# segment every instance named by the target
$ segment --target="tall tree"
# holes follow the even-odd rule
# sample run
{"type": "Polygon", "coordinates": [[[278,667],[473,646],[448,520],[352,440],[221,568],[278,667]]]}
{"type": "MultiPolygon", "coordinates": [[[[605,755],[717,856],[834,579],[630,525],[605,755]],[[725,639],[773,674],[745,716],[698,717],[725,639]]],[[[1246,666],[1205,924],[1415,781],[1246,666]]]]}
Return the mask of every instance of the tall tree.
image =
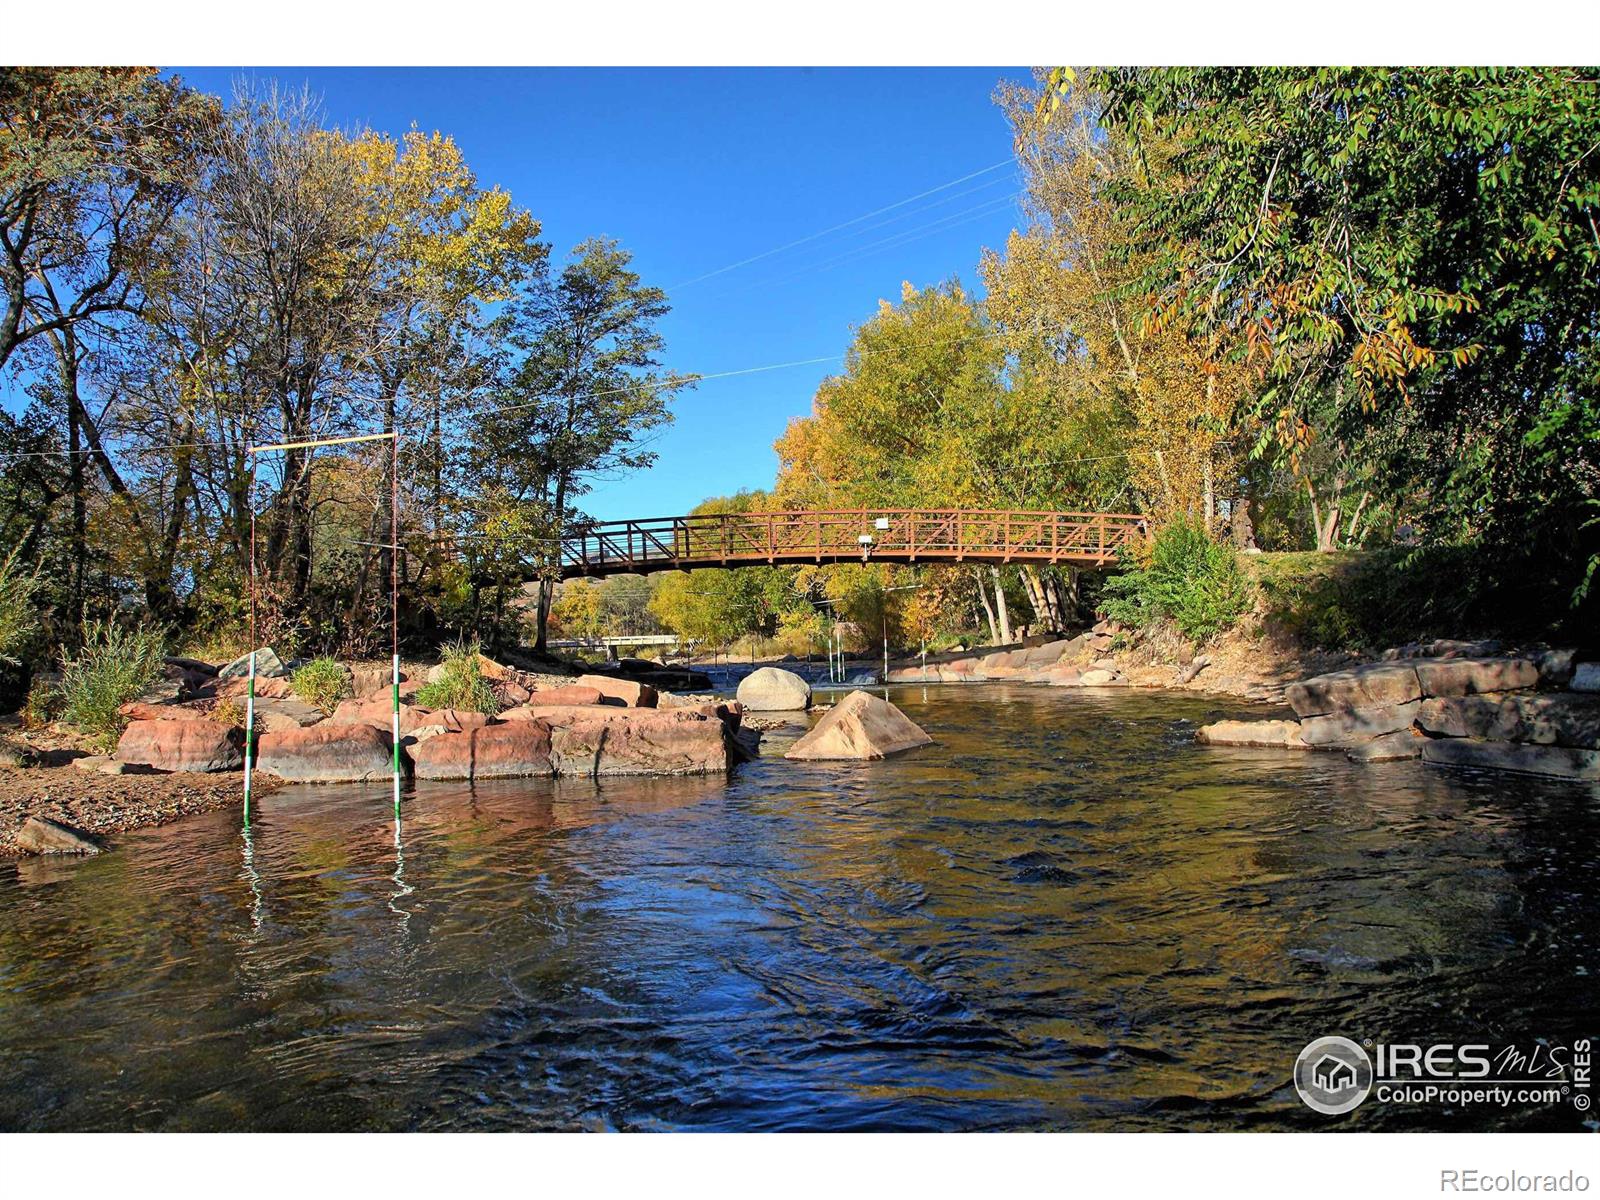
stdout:
{"type": "Polygon", "coordinates": [[[550,548],[575,525],[575,501],[588,491],[597,476],[650,466],[656,455],[647,447],[652,432],[670,421],[672,396],[695,382],[693,377],[660,369],[664,342],[657,325],[670,309],[664,291],[644,284],[631,266],[631,255],[612,240],[592,239],[579,244],[555,280],[510,305],[495,329],[506,347],[508,360],[497,391],[497,405],[476,422],[475,442],[481,458],[493,459],[505,490],[519,499],[540,505],[546,529],[536,623],[536,646],[543,648],[559,563],[550,548]]]}
{"type": "Polygon", "coordinates": [[[1262,410],[1292,453],[1316,435],[1315,412],[1342,376],[1330,421],[1344,436],[1405,430],[1406,440],[1387,437],[1376,458],[1391,491],[1412,497],[1405,519],[1435,541],[1485,540],[1506,550],[1505,562],[1565,562],[1569,586],[1593,577],[1600,563],[1600,73],[1593,68],[1174,69],[1095,71],[1090,80],[1107,97],[1104,120],[1142,156],[1160,153],[1169,168],[1129,176],[1115,194],[1150,254],[1140,284],[1152,301],[1147,323],[1185,327],[1201,339],[1227,335],[1266,374],[1262,410]]]}

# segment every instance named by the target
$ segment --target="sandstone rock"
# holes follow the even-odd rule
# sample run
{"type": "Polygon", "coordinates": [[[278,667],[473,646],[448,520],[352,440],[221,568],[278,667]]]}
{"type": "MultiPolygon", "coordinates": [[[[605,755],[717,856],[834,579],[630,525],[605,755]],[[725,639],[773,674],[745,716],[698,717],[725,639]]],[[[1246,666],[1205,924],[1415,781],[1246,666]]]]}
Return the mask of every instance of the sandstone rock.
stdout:
{"type": "Polygon", "coordinates": [[[525,720],[484,726],[474,729],[444,733],[427,739],[412,747],[410,753],[417,778],[431,780],[463,780],[551,776],[554,772],[551,751],[551,729],[543,721],[525,720]]]}
{"type": "Polygon", "coordinates": [[[1600,662],[1589,662],[1576,665],[1568,687],[1573,691],[1582,692],[1600,692],[1600,662]]]}
{"type": "MultiPolygon", "coordinates": [[[[596,687],[575,684],[549,688],[535,689],[525,702],[535,707],[550,705],[597,705],[605,703],[621,705],[621,700],[608,698],[596,687]]],[[[663,703],[666,697],[658,697],[663,703]]]]}
{"type": "Polygon", "coordinates": [[[258,696],[255,703],[255,714],[258,725],[258,732],[277,732],[314,725],[325,719],[326,714],[318,707],[294,697],[283,698],[263,697],[258,696]]]}
{"type": "Polygon", "coordinates": [[[1413,664],[1425,696],[1434,697],[1462,696],[1477,693],[1507,691],[1536,686],[1539,678],[1538,668],[1533,661],[1523,658],[1451,658],[1447,659],[1416,659],[1413,664]]]}
{"type": "Polygon", "coordinates": [[[34,854],[71,854],[92,855],[102,853],[103,847],[87,834],[68,825],[46,818],[29,816],[16,835],[16,844],[23,852],[34,854]]]}
{"type": "MultiPolygon", "coordinates": [[[[288,675],[288,670],[271,647],[259,647],[256,652],[256,677],[283,677],[288,675]]],[[[222,679],[245,677],[249,675],[250,656],[247,652],[219,669],[218,677],[222,679]]]]}
{"type": "MultiPolygon", "coordinates": [[[[393,701],[390,695],[381,694],[363,699],[348,699],[340,702],[333,714],[327,718],[327,723],[337,725],[366,724],[389,734],[393,726],[393,701]]],[[[436,723],[429,710],[401,703],[399,728],[402,737],[426,724],[436,723]]]]}
{"type": "Polygon", "coordinates": [[[1224,720],[1201,727],[1196,733],[1195,742],[1205,745],[1304,749],[1311,748],[1302,738],[1300,723],[1288,720],[1268,720],[1248,721],[1224,720]]]}
{"type": "Polygon", "coordinates": [[[1412,730],[1402,730],[1380,736],[1348,748],[1345,756],[1352,761],[1369,763],[1407,760],[1421,757],[1423,745],[1427,740],[1412,730]]]}
{"type": "Polygon", "coordinates": [[[1054,667],[1048,669],[1041,675],[1041,681],[1051,686],[1064,687],[1073,687],[1080,686],[1082,681],[1082,674],[1078,668],[1063,664],[1059,664],[1054,667]]]}
{"type": "Polygon", "coordinates": [[[637,681],[594,674],[586,674],[578,677],[575,685],[593,689],[601,693],[603,701],[613,701],[630,707],[647,708],[656,708],[658,695],[654,687],[637,681]]]}
{"type": "Polygon", "coordinates": [[[493,683],[513,678],[513,670],[490,659],[480,653],[477,657],[480,677],[493,683]]]}
{"type": "Polygon", "coordinates": [[[808,709],[811,703],[811,689],[809,684],[797,674],[779,668],[763,667],[746,676],[739,684],[736,693],[737,699],[749,711],[796,711],[808,709]]]}
{"type": "Polygon", "coordinates": [[[1407,703],[1380,707],[1359,708],[1303,718],[1301,722],[1301,736],[1308,745],[1317,746],[1363,741],[1409,728],[1413,724],[1420,709],[1421,701],[1414,700],[1407,703]]]}
{"type": "Polygon", "coordinates": [[[1600,781],[1600,751],[1552,746],[1539,746],[1458,738],[1427,739],[1423,747],[1422,760],[1430,765],[1476,768],[1546,776],[1585,781],[1600,781]]]}
{"type": "Polygon", "coordinates": [[[1081,685],[1090,687],[1101,686],[1112,686],[1122,681],[1116,672],[1101,667],[1094,667],[1082,673],[1079,681],[1081,685]]]}
{"type": "Polygon", "coordinates": [[[854,691],[836,704],[801,738],[786,753],[785,758],[805,761],[824,760],[858,760],[877,759],[932,743],[932,739],[893,704],[879,697],[863,691],[854,691]]]}
{"type": "Polygon", "coordinates": [[[392,749],[387,733],[369,724],[324,722],[306,728],[263,734],[258,738],[259,770],[289,781],[313,783],[364,782],[391,778],[393,770],[392,749]]]}
{"type": "Polygon", "coordinates": [[[242,729],[202,718],[163,720],[134,720],[121,735],[115,756],[119,762],[152,766],[163,771],[210,772],[238,769],[243,763],[244,733],[242,729]]]}
{"type": "MultiPolygon", "coordinates": [[[[393,664],[386,661],[345,664],[351,679],[353,697],[364,698],[379,694],[389,695],[393,685],[393,664]]],[[[400,678],[402,683],[407,682],[408,676],[403,671],[400,678]]]]}
{"type": "Polygon", "coordinates": [[[1449,737],[1567,746],[1577,748],[1600,748],[1600,698],[1566,693],[1507,696],[1470,696],[1429,699],[1422,704],[1416,723],[1429,732],[1449,737]]]}
{"type": "MultiPolygon", "coordinates": [[[[291,681],[286,675],[281,677],[258,677],[255,682],[255,694],[258,699],[288,699],[294,696],[291,681]]],[[[219,682],[214,689],[217,697],[243,699],[247,697],[249,690],[249,682],[247,677],[234,677],[219,682]]]]}
{"type": "Polygon", "coordinates": [[[120,775],[126,773],[127,765],[111,757],[102,755],[87,755],[72,760],[72,766],[80,770],[91,771],[109,775],[120,775]]]}
{"type": "Polygon", "coordinates": [[[1285,689],[1286,700],[1297,715],[1303,717],[1324,715],[1342,710],[1393,706],[1420,699],[1421,684],[1414,666],[1409,663],[1377,663],[1326,674],[1291,684],[1285,689]]]}
{"type": "Polygon", "coordinates": [[[131,701],[118,707],[119,715],[131,721],[148,720],[195,719],[203,715],[190,707],[173,704],[152,703],[141,701],[131,701]]]}
{"type": "Polygon", "coordinates": [[[515,705],[525,702],[531,698],[532,692],[527,688],[514,680],[507,679],[493,684],[493,690],[502,705],[515,705]]]}
{"type": "Polygon", "coordinates": [[[719,716],[690,709],[638,710],[593,708],[560,715],[552,725],[552,751],[558,775],[567,776],[670,775],[706,774],[726,771],[730,764],[731,727],[719,716]]]}

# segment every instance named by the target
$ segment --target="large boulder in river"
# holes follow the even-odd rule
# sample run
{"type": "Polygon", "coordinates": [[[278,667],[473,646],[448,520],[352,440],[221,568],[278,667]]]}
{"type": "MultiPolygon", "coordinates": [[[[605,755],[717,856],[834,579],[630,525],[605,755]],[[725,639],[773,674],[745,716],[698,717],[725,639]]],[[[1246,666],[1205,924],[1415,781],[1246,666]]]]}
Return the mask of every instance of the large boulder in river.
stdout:
{"type": "Polygon", "coordinates": [[[748,675],[739,683],[736,694],[739,702],[749,711],[803,711],[811,707],[811,686],[797,673],[774,667],[762,667],[748,675]]]}
{"type": "MultiPolygon", "coordinates": [[[[281,677],[289,674],[286,667],[271,647],[261,647],[256,650],[255,673],[259,677],[281,677]]],[[[246,653],[226,664],[217,672],[220,679],[249,676],[250,667],[250,654],[246,653]]]]}
{"type": "Polygon", "coordinates": [[[410,755],[417,778],[431,780],[463,780],[551,776],[554,772],[551,750],[551,729],[543,721],[525,720],[489,725],[432,737],[411,748],[410,755]]]}
{"type": "Polygon", "coordinates": [[[833,706],[814,727],[787,751],[785,758],[800,760],[856,760],[877,759],[932,743],[932,739],[892,703],[868,692],[855,691],[833,706]]]}
{"type": "Polygon", "coordinates": [[[587,674],[577,677],[576,686],[593,689],[600,693],[604,701],[640,708],[652,708],[657,706],[658,694],[654,686],[634,680],[595,674],[587,674]]]}
{"type": "Polygon", "coordinates": [[[551,720],[552,752],[558,774],[565,776],[682,775],[719,773],[729,769],[732,728],[720,715],[687,708],[656,710],[614,710],[598,707],[583,711],[564,710],[551,720]]]}
{"type": "Polygon", "coordinates": [[[660,709],[639,709],[608,705],[570,705],[566,706],[520,706],[499,714],[508,723],[541,723],[552,729],[552,750],[557,774],[582,776],[703,774],[725,771],[730,764],[730,740],[737,725],[736,706],[679,707],[660,709]]]}
{"type": "Polygon", "coordinates": [[[119,762],[150,766],[160,770],[178,772],[212,772],[238,769],[243,763],[244,734],[242,729],[203,718],[139,720],[130,722],[119,741],[115,756],[119,762]]]}
{"type": "Polygon", "coordinates": [[[393,770],[392,747],[387,733],[369,724],[324,722],[309,727],[262,734],[258,740],[258,770],[292,782],[321,783],[362,782],[391,778],[393,770]]]}

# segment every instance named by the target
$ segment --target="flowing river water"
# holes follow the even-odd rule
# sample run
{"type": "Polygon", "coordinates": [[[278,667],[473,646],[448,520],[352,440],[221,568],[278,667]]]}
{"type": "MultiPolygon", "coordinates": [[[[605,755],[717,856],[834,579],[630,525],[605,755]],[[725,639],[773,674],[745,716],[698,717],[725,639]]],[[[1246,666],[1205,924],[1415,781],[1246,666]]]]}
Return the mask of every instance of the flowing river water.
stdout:
{"type": "Polygon", "coordinates": [[[0,863],[0,1129],[1211,1129],[1582,1128],[1572,1109],[1374,1105],[1332,1118],[1303,1107],[1289,1082],[1296,1053],[1321,1034],[1404,1041],[1558,1042],[1594,1031],[1600,799],[1583,786],[1443,772],[1409,762],[1359,767],[1338,755],[1206,748],[1191,743],[1196,723],[1263,710],[1195,695],[975,685],[890,690],[938,744],[877,764],[795,764],[780,755],[797,730],[769,734],[762,759],[725,778],[427,785],[408,795],[398,848],[385,788],[289,788],[266,797],[247,836],[232,809],[126,835],[99,859],[0,863]]]}

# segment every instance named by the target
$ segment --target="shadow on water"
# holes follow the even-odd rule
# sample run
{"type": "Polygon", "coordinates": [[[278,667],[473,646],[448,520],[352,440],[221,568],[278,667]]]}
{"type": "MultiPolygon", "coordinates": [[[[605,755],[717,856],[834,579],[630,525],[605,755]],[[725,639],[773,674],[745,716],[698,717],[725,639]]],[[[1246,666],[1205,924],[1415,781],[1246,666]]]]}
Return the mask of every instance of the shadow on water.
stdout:
{"type": "Polygon", "coordinates": [[[789,764],[780,752],[804,727],[771,733],[762,759],[726,780],[517,781],[478,786],[424,785],[408,796],[398,847],[385,789],[290,788],[264,797],[248,835],[228,811],[128,835],[98,860],[0,864],[0,1129],[416,1128],[1235,1129],[1574,1127],[1568,1113],[1363,1106],[1343,1119],[1311,1114],[1287,1086],[1294,1055],[1314,1036],[1530,1042],[1593,1033],[1598,804],[1588,789],[1436,772],[1409,762],[1359,768],[1334,755],[1205,749],[1191,744],[1194,724],[1246,708],[1190,695],[1116,694],[997,685],[892,689],[893,698],[938,739],[935,746],[878,764],[789,764]]]}

